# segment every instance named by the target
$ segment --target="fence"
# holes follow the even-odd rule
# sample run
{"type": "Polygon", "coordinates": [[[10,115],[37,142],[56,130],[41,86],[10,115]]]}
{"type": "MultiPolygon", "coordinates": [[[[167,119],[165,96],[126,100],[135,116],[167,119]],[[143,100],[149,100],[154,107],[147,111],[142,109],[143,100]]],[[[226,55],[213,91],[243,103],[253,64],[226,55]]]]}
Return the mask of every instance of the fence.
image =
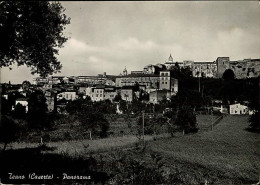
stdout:
{"type": "Polygon", "coordinates": [[[206,131],[210,130],[213,130],[213,126],[214,127],[226,116],[223,114],[219,116],[214,120],[213,120],[211,125],[203,128],[202,130],[208,130],[206,131]]]}

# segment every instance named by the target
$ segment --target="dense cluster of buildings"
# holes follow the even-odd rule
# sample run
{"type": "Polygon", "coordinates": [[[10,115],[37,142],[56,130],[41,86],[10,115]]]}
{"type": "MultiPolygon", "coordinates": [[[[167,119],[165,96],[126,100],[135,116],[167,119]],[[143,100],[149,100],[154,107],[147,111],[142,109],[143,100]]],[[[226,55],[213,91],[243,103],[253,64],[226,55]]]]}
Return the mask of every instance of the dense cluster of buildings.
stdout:
{"type": "MultiPolygon", "coordinates": [[[[178,79],[173,78],[172,69],[177,67],[180,68],[188,68],[192,71],[192,75],[195,77],[221,78],[226,69],[233,69],[236,78],[246,78],[255,77],[260,75],[260,59],[246,59],[239,61],[230,61],[229,57],[218,57],[214,62],[196,62],[188,60],[181,62],[174,62],[171,54],[165,63],[153,65],[151,64],[144,67],[142,71],[131,71],[130,75],[125,67],[121,75],[108,75],[105,73],[94,76],[52,76],[45,78],[38,77],[34,79],[33,83],[31,86],[25,83],[18,87],[16,87],[19,92],[24,94],[24,97],[17,99],[15,104],[19,103],[27,107],[28,103],[26,97],[26,92],[38,89],[42,90],[44,92],[47,102],[49,111],[58,110],[65,106],[62,102],[71,100],[75,100],[80,97],[85,98],[89,97],[93,101],[98,101],[107,100],[114,101],[115,97],[120,95],[121,99],[130,102],[144,96],[149,97],[149,100],[145,99],[150,103],[158,103],[164,99],[170,99],[171,95],[176,95],[178,91],[178,79]]],[[[7,93],[2,95],[7,99],[8,99],[7,93]]]]}
{"type": "Polygon", "coordinates": [[[231,61],[229,57],[219,57],[214,61],[202,61],[204,62],[197,61],[195,62],[191,60],[185,60],[181,62],[180,62],[175,61],[174,63],[172,56],[170,55],[167,61],[163,64],[158,64],[154,65],[150,64],[144,67],[142,71],[138,71],[139,75],[140,73],[147,74],[153,74],[157,73],[162,69],[167,69],[169,70],[177,65],[181,68],[190,68],[194,77],[199,77],[218,78],[222,78],[223,74],[226,69],[232,69],[237,79],[256,77],[260,75],[260,59],[248,59],[233,61],[231,61]]]}

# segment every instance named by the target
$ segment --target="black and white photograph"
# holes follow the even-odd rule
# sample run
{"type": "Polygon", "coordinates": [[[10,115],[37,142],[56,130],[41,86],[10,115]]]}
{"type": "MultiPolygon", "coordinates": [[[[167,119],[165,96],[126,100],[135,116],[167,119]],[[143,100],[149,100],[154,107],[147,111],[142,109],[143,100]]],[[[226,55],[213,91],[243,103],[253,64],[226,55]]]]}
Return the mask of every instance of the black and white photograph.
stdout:
{"type": "Polygon", "coordinates": [[[97,185],[244,185],[260,185],[260,33],[260,1],[0,1],[0,171],[0,185],[10,184],[97,185]]]}

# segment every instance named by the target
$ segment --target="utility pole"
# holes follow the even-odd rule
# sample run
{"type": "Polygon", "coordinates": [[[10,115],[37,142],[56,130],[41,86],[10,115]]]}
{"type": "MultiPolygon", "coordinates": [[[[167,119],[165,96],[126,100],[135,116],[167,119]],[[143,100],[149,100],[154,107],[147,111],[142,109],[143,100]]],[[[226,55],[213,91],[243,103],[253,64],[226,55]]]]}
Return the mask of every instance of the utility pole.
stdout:
{"type": "Polygon", "coordinates": [[[145,144],[144,131],[144,110],[143,112],[143,126],[142,130],[143,134],[143,147],[145,144]]]}
{"type": "Polygon", "coordinates": [[[211,129],[213,132],[213,111],[211,109],[211,129]]]}
{"type": "Polygon", "coordinates": [[[200,76],[199,78],[199,94],[200,92],[200,76]]]}

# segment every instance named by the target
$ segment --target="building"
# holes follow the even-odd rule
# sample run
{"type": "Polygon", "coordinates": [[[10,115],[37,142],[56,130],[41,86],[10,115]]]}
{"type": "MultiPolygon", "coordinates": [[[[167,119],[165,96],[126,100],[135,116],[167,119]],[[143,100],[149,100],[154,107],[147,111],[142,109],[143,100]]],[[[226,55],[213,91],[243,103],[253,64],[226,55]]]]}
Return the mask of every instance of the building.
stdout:
{"type": "Polygon", "coordinates": [[[51,112],[56,111],[57,98],[56,93],[50,90],[46,91],[45,92],[46,102],[48,111],[51,112]]]}
{"type": "Polygon", "coordinates": [[[72,100],[72,101],[77,99],[78,97],[77,93],[75,92],[77,91],[65,91],[67,92],[62,92],[58,94],[57,95],[57,100],[65,99],[68,100],[72,100]]]}
{"type": "Polygon", "coordinates": [[[235,104],[230,105],[229,109],[229,113],[233,115],[236,115],[234,114],[239,115],[244,114],[248,114],[248,107],[244,105],[242,105],[239,103],[235,104]]]}
{"type": "Polygon", "coordinates": [[[115,97],[117,94],[117,92],[115,88],[113,87],[109,87],[102,85],[98,85],[95,87],[90,87],[86,88],[86,96],[88,96],[90,97],[92,101],[99,101],[108,100],[113,101],[115,97]]]}
{"type": "Polygon", "coordinates": [[[120,92],[122,100],[124,100],[128,102],[132,102],[134,98],[134,92],[133,88],[124,88],[120,90],[120,92]]]}
{"type": "Polygon", "coordinates": [[[15,106],[18,104],[20,104],[25,107],[26,112],[28,112],[28,98],[18,98],[15,102],[15,106]]]}
{"type": "Polygon", "coordinates": [[[149,102],[155,104],[156,104],[163,100],[164,99],[170,100],[171,96],[171,91],[167,90],[156,90],[152,92],[150,92],[149,97],[149,102]]]}
{"type": "Polygon", "coordinates": [[[218,78],[222,78],[223,74],[225,71],[225,70],[229,69],[230,66],[229,65],[230,62],[229,57],[218,57],[216,61],[217,68],[217,72],[216,77],[218,78]]]}

